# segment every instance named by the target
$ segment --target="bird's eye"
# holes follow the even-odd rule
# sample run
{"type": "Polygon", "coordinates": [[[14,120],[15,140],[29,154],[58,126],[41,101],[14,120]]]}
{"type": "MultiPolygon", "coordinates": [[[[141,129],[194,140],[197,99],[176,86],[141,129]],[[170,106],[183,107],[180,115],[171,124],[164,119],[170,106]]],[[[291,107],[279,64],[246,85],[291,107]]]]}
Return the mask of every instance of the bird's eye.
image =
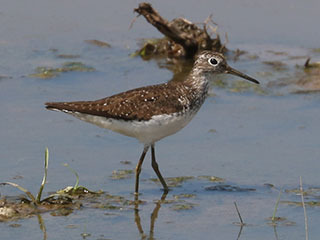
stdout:
{"type": "Polygon", "coordinates": [[[218,65],[218,60],[216,58],[212,57],[208,60],[209,64],[212,64],[210,65],[214,66],[218,65]]]}

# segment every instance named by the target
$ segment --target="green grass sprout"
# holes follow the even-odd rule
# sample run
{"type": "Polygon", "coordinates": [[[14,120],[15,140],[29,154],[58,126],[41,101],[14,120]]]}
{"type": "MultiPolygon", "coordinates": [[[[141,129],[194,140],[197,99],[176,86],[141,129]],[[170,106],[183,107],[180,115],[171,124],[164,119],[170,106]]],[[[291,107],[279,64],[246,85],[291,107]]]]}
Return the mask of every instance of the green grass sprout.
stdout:
{"type": "Polygon", "coordinates": [[[77,172],[72,168],[71,168],[69,164],[65,163],[64,166],[68,168],[76,177],[76,182],[73,188],[73,192],[75,192],[79,186],[79,176],[77,172]]]}
{"type": "Polygon", "coordinates": [[[275,206],[271,220],[273,221],[271,222],[274,222],[276,218],[276,215],[278,207],[280,200],[280,199],[282,192],[282,187],[279,192],[279,193],[275,206]]]}
{"type": "Polygon", "coordinates": [[[45,153],[45,159],[44,174],[42,182],[38,193],[36,201],[38,202],[36,203],[40,203],[41,201],[41,196],[45,185],[47,180],[48,165],[49,157],[49,151],[47,147],[46,146],[45,153]]]}

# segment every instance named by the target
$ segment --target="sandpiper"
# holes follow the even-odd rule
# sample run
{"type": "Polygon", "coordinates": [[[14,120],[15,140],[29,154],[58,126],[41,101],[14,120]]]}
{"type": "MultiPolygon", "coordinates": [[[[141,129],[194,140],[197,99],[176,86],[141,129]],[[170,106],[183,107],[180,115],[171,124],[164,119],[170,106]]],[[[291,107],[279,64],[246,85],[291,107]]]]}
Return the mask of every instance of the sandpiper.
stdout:
{"type": "Polygon", "coordinates": [[[197,55],[194,65],[191,71],[184,81],[175,82],[173,81],[157,85],[153,85],[142,87],[117,94],[101,99],[93,101],[57,102],[50,102],[46,103],[46,109],[61,111],[70,114],[79,119],[130,137],[134,137],[144,144],[144,148],[135,170],[135,194],[138,194],[139,188],[139,176],[141,171],[141,167],[148,149],[151,147],[151,158],[152,166],[162,185],[166,193],[168,191],[168,187],[159,170],[155,157],[155,143],[163,138],[176,133],[188,124],[196,114],[207,97],[210,75],[223,73],[236,75],[259,85],[259,82],[253,78],[232,68],[228,65],[224,56],[220,53],[208,51],[204,51],[197,55]]]}

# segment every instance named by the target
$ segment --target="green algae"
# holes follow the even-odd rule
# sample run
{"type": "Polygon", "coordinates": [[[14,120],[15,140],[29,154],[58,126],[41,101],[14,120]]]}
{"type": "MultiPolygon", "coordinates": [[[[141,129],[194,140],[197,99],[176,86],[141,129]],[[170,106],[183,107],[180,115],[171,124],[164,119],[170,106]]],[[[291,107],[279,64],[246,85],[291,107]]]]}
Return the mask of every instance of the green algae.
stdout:
{"type": "Polygon", "coordinates": [[[312,52],[316,53],[320,53],[320,48],[314,48],[313,47],[312,52]]]}
{"type": "Polygon", "coordinates": [[[147,60],[148,60],[155,55],[164,55],[167,51],[167,45],[169,40],[166,38],[153,38],[149,39],[143,39],[140,44],[143,46],[138,50],[131,54],[130,57],[135,57],[139,56],[144,59],[147,60]]]}
{"type": "Polygon", "coordinates": [[[173,195],[174,198],[177,199],[193,198],[197,197],[196,196],[196,194],[192,194],[182,193],[178,195],[173,195]]]}
{"type": "Polygon", "coordinates": [[[108,203],[104,203],[97,205],[96,204],[96,208],[104,209],[109,210],[121,210],[122,208],[121,206],[111,205],[113,204],[106,202],[108,203]]]}
{"type": "Polygon", "coordinates": [[[229,88],[229,89],[231,92],[240,93],[248,91],[252,91],[256,93],[257,94],[261,95],[265,95],[266,93],[260,85],[253,84],[246,81],[239,81],[237,80],[232,82],[230,87],[229,88]]]}
{"type": "Polygon", "coordinates": [[[32,77],[46,79],[57,77],[60,73],[59,69],[44,67],[38,67],[35,69],[35,73],[29,75],[29,77],[32,77]]]}
{"type": "MultiPolygon", "coordinates": [[[[320,188],[310,187],[311,188],[304,189],[303,194],[305,196],[310,196],[318,198],[320,197],[320,188]]],[[[301,190],[299,188],[295,188],[293,189],[286,189],[285,192],[288,193],[293,193],[297,195],[301,195],[301,190]]]]}
{"type": "Polygon", "coordinates": [[[283,217],[275,217],[273,220],[272,217],[265,219],[267,220],[267,224],[270,226],[279,226],[277,225],[284,226],[292,226],[296,225],[296,222],[292,221],[289,221],[287,218],[283,217]]]}
{"type": "Polygon", "coordinates": [[[222,88],[226,88],[228,85],[226,81],[223,79],[226,77],[222,77],[220,78],[215,78],[212,82],[212,86],[215,87],[222,88]]]}
{"type": "MultiPolygon", "coordinates": [[[[295,206],[302,206],[302,202],[298,201],[281,201],[282,204],[290,205],[295,206]]],[[[306,201],[304,202],[306,206],[315,207],[319,207],[320,205],[320,201],[306,201]]]]}
{"type": "Polygon", "coordinates": [[[215,129],[209,129],[208,132],[214,134],[218,131],[215,129]]]}
{"type": "Polygon", "coordinates": [[[95,68],[88,66],[81,62],[66,62],[62,64],[61,67],[56,68],[46,67],[38,67],[35,69],[35,73],[29,75],[29,77],[32,77],[44,79],[48,79],[53,78],[58,76],[62,73],[67,72],[90,72],[95,71],[95,68]]]}
{"type": "Polygon", "coordinates": [[[119,169],[121,170],[116,170],[112,171],[111,179],[116,180],[124,179],[128,179],[132,177],[134,173],[134,170],[130,169],[119,169]]]}
{"type": "Polygon", "coordinates": [[[274,55],[281,56],[286,56],[289,54],[287,52],[281,51],[267,50],[266,52],[270,53],[274,55]]]}
{"type": "Polygon", "coordinates": [[[96,70],[92,67],[88,66],[81,62],[66,62],[62,64],[62,68],[60,68],[60,71],[63,72],[75,71],[82,72],[91,72],[96,70]]]}
{"type": "Polygon", "coordinates": [[[105,193],[96,198],[92,198],[95,200],[91,203],[87,203],[88,208],[89,207],[101,209],[110,210],[114,210],[123,211],[132,209],[132,207],[136,207],[137,205],[141,205],[146,203],[145,201],[137,199],[131,200],[126,198],[122,196],[105,193]]]}
{"type": "Polygon", "coordinates": [[[217,182],[222,183],[220,182],[225,182],[225,179],[219,177],[206,175],[200,175],[202,176],[198,176],[197,179],[202,180],[206,180],[212,182],[217,182]]]}
{"type": "Polygon", "coordinates": [[[179,211],[190,210],[194,208],[197,205],[189,202],[181,202],[183,203],[172,204],[174,205],[170,206],[170,209],[175,211],[179,211]]]}
{"type": "Polygon", "coordinates": [[[131,165],[132,163],[133,162],[129,161],[125,160],[127,161],[120,161],[121,164],[126,165],[131,165]]]}
{"type": "MultiPolygon", "coordinates": [[[[169,187],[181,187],[183,183],[190,180],[194,180],[196,178],[193,176],[180,176],[178,177],[171,177],[165,178],[165,180],[169,187]]],[[[158,183],[160,183],[159,179],[155,178],[151,178],[150,181],[158,183]]]]}

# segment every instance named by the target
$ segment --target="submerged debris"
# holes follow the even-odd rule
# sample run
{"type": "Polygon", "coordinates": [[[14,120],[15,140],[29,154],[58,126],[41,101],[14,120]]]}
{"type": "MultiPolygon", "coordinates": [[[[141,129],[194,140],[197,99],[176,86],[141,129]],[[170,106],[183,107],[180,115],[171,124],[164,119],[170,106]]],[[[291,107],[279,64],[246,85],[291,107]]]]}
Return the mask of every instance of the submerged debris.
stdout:
{"type": "Polygon", "coordinates": [[[320,90],[320,69],[317,70],[313,71],[311,71],[303,76],[298,80],[296,84],[299,88],[299,89],[294,91],[294,93],[312,93],[319,92],[320,90]]]}
{"type": "Polygon", "coordinates": [[[12,79],[12,77],[11,76],[1,75],[0,76],[0,81],[6,79],[12,79]]]}
{"type": "Polygon", "coordinates": [[[282,71],[287,70],[287,65],[284,63],[280,61],[263,61],[263,63],[267,65],[272,67],[274,70],[278,71],[282,71]]]}
{"type": "Polygon", "coordinates": [[[282,56],[286,56],[289,54],[287,52],[281,51],[267,50],[266,52],[270,53],[274,55],[282,56]]]}
{"type": "Polygon", "coordinates": [[[135,53],[131,54],[131,57],[139,56],[146,60],[148,60],[153,57],[158,56],[164,56],[168,53],[168,49],[170,44],[170,40],[166,38],[161,38],[163,39],[143,39],[141,43],[142,47],[137,51],[135,53]]]}
{"type": "Polygon", "coordinates": [[[238,49],[237,49],[234,51],[233,52],[234,57],[233,55],[233,60],[234,62],[238,61],[240,56],[243,55],[247,54],[247,51],[242,50],[238,49]]]}
{"type": "Polygon", "coordinates": [[[43,200],[41,202],[42,205],[59,205],[59,206],[71,204],[73,203],[73,201],[71,197],[65,194],[53,194],[43,200]]]}
{"type": "Polygon", "coordinates": [[[100,47],[105,47],[109,48],[112,46],[108,43],[103,41],[97,40],[85,40],[85,42],[90,44],[93,45],[100,47]]]}
{"type": "Polygon", "coordinates": [[[80,55],[68,54],[58,54],[57,56],[58,58],[67,59],[71,59],[80,58],[81,56],[80,55]]]}
{"type": "Polygon", "coordinates": [[[223,184],[214,186],[208,187],[206,187],[205,190],[210,191],[218,191],[235,192],[245,192],[256,191],[256,189],[252,188],[244,188],[236,186],[234,186],[227,184],[223,184]]]}
{"type": "Polygon", "coordinates": [[[125,160],[124,161],[120,161],[121,164],[126,165],[130,165],[133,163],[131,161],[125,160]]]}
{"type": "Polygon", "coordinates": [[[150,3],[140,3],[138,8],[133,10],[140,15],[144,16],[146,20],[160,31],[166,37],[152,42],[150,41],[146,42],[143,46],[136,54],[144,57],[162,55],[172,58],[193,58],[198,51],[203,50],[211,50],[219,52],[224,52],[228,49],[221,43],[219,35],[216,33],[216,29],[209,24],[209,22],[216,25],[211,19],[211,15],[203,24],[203,28],[198,27],[197,25],[184,18],[176,18],[169,22],[169,21],[161,17],[157,11],[152,7],[150,3]],[[217,35],[212,39],[206,28],[210,28],[211,32],[217,35]]]}

